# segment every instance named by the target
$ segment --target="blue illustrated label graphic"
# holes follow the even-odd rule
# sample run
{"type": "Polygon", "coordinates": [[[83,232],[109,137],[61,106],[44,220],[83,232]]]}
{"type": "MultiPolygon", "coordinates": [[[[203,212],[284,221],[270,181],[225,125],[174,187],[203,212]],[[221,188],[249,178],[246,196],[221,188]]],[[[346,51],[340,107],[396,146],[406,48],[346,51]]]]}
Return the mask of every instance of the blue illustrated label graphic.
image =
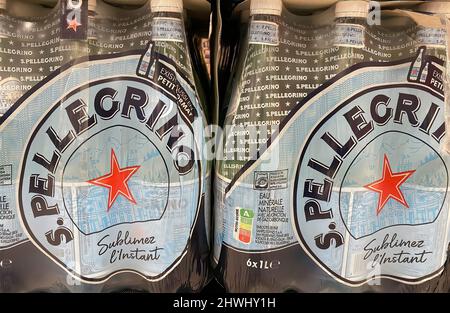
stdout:
{"type": "MultiPolygon", "coordinates": [[[[379,135],[368,144],[353,161],[343,179],[340,192],[340,212],[350,234],[356,239],[373,234],[382,229],[398,225],[420,225],[434,222],[438,216],[444,204],[448,183],[448,176],[447,167],[437,151],[425,142],[412,135],[400,132],[390,131],[379,135]],[[395,196],[395,187],[393,197],[388,199],[389,194],[383,197],[383,184],[389,187],[388,180],[378,182],[385,164],[390,168],[392,173],[395,167],[398,172],[410,174],[399,177],[410,176],[399,186],[398,201],[395,196]],[[378,206],[378,199],[386,200],[385,203],[378,206]],[[374,211],[372,206],[368,204],[377,203],[377,210],[374,211]],[[364,182],[376,182],[375,188],[364,182]],[[407,170],[411,168],[417,168],[417,170],[407,170]]],[[[395,184],[400,180],[394,180],[395,184]]]]}
{"type": "MultiPolygon", "coordinates": [[[[221,201],[224,218],[220,235],[225,245],[244,252],[273,251],[298,244],[319,267],[339,282],[351,286],[360,286],[367,283],[377,283],[380,278],[389,279],[408,284],[420,284],[441,274],[447,261],[449,218],[448,175],[449,156],[441,151],[440,145],[445,134],[442,60],[426,55],[426,47],[420,47],[416,58],[391,63],[359,64],[338,75],[308,96],[304,103],[297,105],[282,122],[278,133],[273,136],[267,149],[260,152],[258,159],[247,162],[238,173],[235,180],[223,182],[224,196],[221,201]],[[255,224],[245,244],[237,235],[236,211],[242,207],[254,210],[255,224]],[[275,204],[277,223],[263,219],[268,203],[275,204]]],[[[216,248],[215,258],[220,254],[216,248]]]]}
{"type": "Polygon", "coordinates": [[[161,279],[177,266],[186,253],[205,191],[204,181],[206,166],[200,157],[203,145],[205,121],[195,94],[195,89],[170,60],[160,55],[150,62],[155,65],[151,75],[139,74],[143,57],[137,54],[124,54],[116,57],[101,57],[64,68],[44,81],[32,92],[21,99],[15,108],[5,116],[1,126],[2,157],[11,163],[12,186],[6,185],[0,190],[12,200],[16,195],[18,207],[11,207],[21,220],[21,228],[18,219],[10,221],[9,229],[16,229],[15,233],[21,234],[23,229],[26,235],[16,236],[16,241],[1,243],[3,249],[28,239],[56,263],[72,275],[88,283],[101,282],[120,272],[133,272],[153,281],[161,279]]]}
{"type": "MultiPolygon", "coordinates": [[[[441,274],[445,262],[448,241],[447,232],[449,219],[448,200],[448,157],[439,151],[439,145],[445,131],[443,115],[443,94],[429,84],[429,77],[419,82],[417,77],[412,75],[412,68],[424,69],[423,63],[431,64],[435,72],[440,67],[432,62],[439,62],[423,55],[425,49],[420,49],[420,62],[391,65],[386,64],[377,68],[361,68],[335,82],[304,105],[305,114],[314,107],[329,107],[327,113],[317,119],[299,153],[293,192],[293,221],[300,244],[319,266],[342,283],[357,286],[382,277],[410,284],[417,284],[441,274]],[[354,90],[343,96],[338,90],[354,90]],[[386,78],[393,81],[386,84],[386,78]]],[[[302,118],[288,122],[294,127],[302,118]]],[[[439,73],[433,73],[434,77],[440,77],[439,73]]]]}

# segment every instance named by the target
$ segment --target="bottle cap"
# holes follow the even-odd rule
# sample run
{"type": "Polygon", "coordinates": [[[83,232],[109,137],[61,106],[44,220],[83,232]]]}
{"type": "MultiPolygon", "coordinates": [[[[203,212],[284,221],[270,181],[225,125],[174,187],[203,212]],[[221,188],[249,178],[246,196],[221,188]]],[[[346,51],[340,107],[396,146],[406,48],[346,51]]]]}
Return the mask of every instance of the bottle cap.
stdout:
{"type": "Polygon", "coordinates": [[[0,0],[0,9],[6,9],[6,0],[0,0]]]}
{"type": "Polygon", "coordinates": [[[338,18],[350,17],[362,18],[366,18],[368,17],[369,9],[369,3],[366,1],[340,1],[336,3],[335,10],[335,17],[338,18]]]}
{"type": "Polygon", "coordinates": [[[91,11],[95,12],[96,10],[97,4],[97,0],[88,0],[88,11],[91,11]]]}
{"type": "Polygon", "coordinates": [[[276,15],[280,16],[282,11],[282,0],[251,0],[250,7],[250,15],[263,14],[272,15],[276,15]]]}
{"type": "Polygon", "coordinates": [[[168,12],[179,13],[183,13],[183,1],[181,0],[150,0],[151,2],[151,11],[154,12],[168,12]]]}

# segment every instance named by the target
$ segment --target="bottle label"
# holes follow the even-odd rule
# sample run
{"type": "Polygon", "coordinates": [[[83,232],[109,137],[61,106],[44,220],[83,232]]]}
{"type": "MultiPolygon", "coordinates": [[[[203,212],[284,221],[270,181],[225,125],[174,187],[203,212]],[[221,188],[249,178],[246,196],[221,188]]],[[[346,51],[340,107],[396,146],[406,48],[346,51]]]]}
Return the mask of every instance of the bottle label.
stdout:
{"type": "MultiPolygon", "coordinates": [[[[251,250],[268,251],[289,246],[296,243],[289,214],[290,205],[288,179],[290,174],[288,169],[278,170],[267,170],[263,164],[262,167],[254,170],[249,177],[240,176],[239,182],[235,184],[229,181],[224,188],[222,203],[225,208],[221,210],[224,217],[223,224],[222,237],[225,244],[242,251],[251,250]]],[[[221,251],[216,251],[216,258],[221,251]]]]}
{"type": "Polygon", "coordinates": [[[356,66],[346,74],[336,76],[292,109],[266,147],[258,151],[258,158],[251,158],[224,188],[224,244],[244,252],[272,250],[292,242],[298,242],[316,264],[338,281],[353,286],[376,282],[381,277],[416,285],[440,274],[447,258],[449,214],[448,185],[450,158],[440,152],[440,144],[445,132],[444,116],[443,61],[426,53],[423,46],[414,60],[378,63],[374,66],[356,66]],[[418,75],[411,76],[414,67],[420,68],[418,75]]]}
{"type": "Polygon", "coordinates": [[[2,39],[6,39],[7,37],[7,33],[6,31],[8,27],[8,24],[5,15],[4,16],[2,12],[0,12],[0,43],[2,39]]]}
{"type": "Polygon", "coordinates": [[[279,42],[279,25],[273,22],[260,21],[256,21],[252,20],[250,24],[249,39],[249,44],[257,44],[274,46],[278,46],[279,42]]]}
{"type": "Polygon", "coordinates": [[[363,26],[355,24],[339,23],[335,25],[335,45],[338,46],[364,48],[365,44],[364,42],[365,34],[365,29],[363,26]]]}
{"type": "MultiPolygon", "coordinates": [[[[98,35],[96,40],[83,41],[75,40],[60,40],[65,38],[61,32],[61,8],[55,8],[46,15],[32,21],[17,19],[5,14],[0,14],[0,117],[4,114],[19,98],[36,84],[56,70],[63,64],[81,56],[89,55],[106,54],[143,49],[147,46],[148,39],[151,35],[151,14],[143,6],[142,16],[133,16],[127,17],[118,25],[113,15],[106,18],[96,18],[97,23],[89,23],[89,30],[98,35]]],[[[66,29],[69,34],[80,34],[84,25],[77,27],[77,33],[72,29],[66,29]]],[[[82,11],[87,1],[83,1],[81,8],[82,11]]],[[[70,36],[64,39],[79,39],[70,36]]]]}
{"type": "Polygon", "coordinates": [[[200,207],[204,202],[206,166],[200,158],[204,135],[204,120],[193,88],[170,59],[154,52],[148,62],[155,65],[153,74],[140,71],[145,55],[125,53],[119,56],[104,56],[78,61],[76,67],[65,66],[38,84],[15,104],[0,120],[0,219],[0,249],[8,248],[29,239],[45,254],[72,275],[88,283],[98,283],[120,272],[134,272],[152,281],[161,279],[173,269],[185,255],[200,207]]]}
{"type": "Polygon", "coordinates": [[[153,18],[152,31],[152,41],[165,41],[184,42],[184,35],[183,28],[184,28],[182,20],[177,18],[157,17],[153,18]]]}
{"type": "Polygon", "coordinates": [[[425,45],[429,47],[445,48],[446,44],[446,33],[445,29],[439,28],[422,28],[417,31],[417,41],[419,45],[425,45]]]}
{"type": "Polygon", "coordinates": [[[22,94],[21,84],[22,85],[20,80],[14,77],[8,77],[0,81],[0,117],[19,99],[22,94]]]}
{"type": "Polygon", "coordinates": [[[224,213],[224,201],[225,189],[229,182],[223,176],[222,178],[217,172],[214,181],[214,233],[213,240],[214,238],[213,253],[213,261],[218,264],[221,251],[223,241],[223,237],[224,213]]]}

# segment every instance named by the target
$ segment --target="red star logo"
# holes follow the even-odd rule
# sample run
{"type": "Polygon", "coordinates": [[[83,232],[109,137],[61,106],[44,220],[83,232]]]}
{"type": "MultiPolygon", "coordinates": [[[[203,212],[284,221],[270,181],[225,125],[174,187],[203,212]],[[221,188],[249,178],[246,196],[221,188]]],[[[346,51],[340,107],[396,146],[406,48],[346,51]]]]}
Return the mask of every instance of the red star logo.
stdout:
{"type": "Polygon", "coordinates": [[[81,25],[76,19],[75,17],[74,19],[73,19],[69,22],[68,23],[67,29],[71,29],[75,32],[77,32],[77,27],[81,26],[81,25]]]}
{"type": "Polygon", "coordinates": [[[111,151],[111,158],[110,173],[95,179],[88,181],[88,183],[99,186],[109,188],[108,210],[107,208],[108,213],[110,209],[119,195],[123,195],[127,199],[134,204],[137,204],[127,184],[129,180],[132,176],[141,166],[133,166],[124,168],[120,168],[118,162],[117,158],[113,149],[111,151]]]}
{"type": "Polygon", "coordinates": [[[412,170],[403,172],[393,173],[392,172],[389,161],[386,155],[384,155],[383,171],[383,175],[381,179],[374,182],[365,186],[364,187],[376,192],[380,194],[378,200],[377,215],[379,215],[387,202],[391,198],[401,203],[407,208],[409,208],[408,204],[407,204],[400,187],[416,170],[412,170]]]}

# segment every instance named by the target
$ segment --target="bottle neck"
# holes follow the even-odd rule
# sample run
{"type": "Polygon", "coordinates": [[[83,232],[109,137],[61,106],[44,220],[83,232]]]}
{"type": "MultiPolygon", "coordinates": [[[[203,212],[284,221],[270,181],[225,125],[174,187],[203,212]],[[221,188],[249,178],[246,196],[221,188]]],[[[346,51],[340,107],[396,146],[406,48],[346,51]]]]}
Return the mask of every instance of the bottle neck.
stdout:
{"type": "Polygon", "coordinates": [[[367,24],[367,19],[363,17],[347,16],[339,16],[341,17],[336,17],[334,21],[336,23],[345,24],[343,23],[354,24],[363,25],[367,24]]]}
{"type": "Polygon", "coordinates": [[[167,12],[160,11],[156,12],[152,12],[154,18],[155,17],[165,17],[169,18],[182,19],[183,17],[184,16],[180,13],[176,12],[167,12]]]}
{"type": "Polygon", "coordinates": [[[7,13],[5,9],[0,9],[0,39],[4,39],[8,38],[8,37],[5,31],[7,26],[6,27],[7,22],[6,19],[6,15],[7,13]]]}
{"type": "Polygon", "coordinates": [[[278,24],[280,24],[281,20],[281,16],[280,15],[268,14],[258,14],[254,15],[251,15],[250,17],[250,21],[261,21],[270,22],[278,24]]]}
{"type": "Polygon", "coordinates": [[[166,41],[184,43],[186,42],[185,37],[185,31],[183,18],[182,14],[173,12],[154,12],[152,15],[152,39],[156,41],[166,41]]]}
{"type": "Polygon", "coordinates": [[[93,10],[89,10],[88,13],[88,40],[93,40],[97,39],[97,35],[95,27],[95,22],[96,12],[93,10]]]}
{"type": "Polygon", "coordinates": [[[176,66],[192,85],[194,82],[193,70],[189,52],[189,47],[186,36],[184,21],[182,14],[175,12],[152,12],[152,23],[151,41],[153,45],[153,51],[168,58],[173,61],[176,66]]]}

